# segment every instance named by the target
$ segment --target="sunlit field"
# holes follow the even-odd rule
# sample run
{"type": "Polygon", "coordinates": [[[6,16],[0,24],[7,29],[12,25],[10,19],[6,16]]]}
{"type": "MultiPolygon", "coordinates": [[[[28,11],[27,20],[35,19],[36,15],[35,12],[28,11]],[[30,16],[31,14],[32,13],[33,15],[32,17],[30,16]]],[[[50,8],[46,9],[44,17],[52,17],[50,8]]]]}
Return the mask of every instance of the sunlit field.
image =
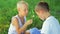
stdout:
{"type": "MultiPolygon", "coordinates": [[[[19,0],[0,0],[0,34],[7,34],[8,32],[9,27],[11,22],[11,18],[17,14],[18,12],[17,13],[17,9],[16,5],[18,1],[21,1],[19,0]]],[[[26,1],[29,5],[28,9],[29,8],[28,10],[30,11],[28,11],[27,20],[31,19],[34,14],[33,22],[34,23],[27,27],[29,28],[26,29],[34,28],[32,27],[37,27],[39,29],[43,28],[42,27],[43,21],[40,19],[39,18],[36,14],[35,11],[35,7],[37,3],[41,1],[41,0],[23,0],[26,1]]],[[[48,3],[50,8],[50,11],[51,15],[55,16],[59,21],[60,23],[60,0],[42,0],[44,1],[48,3]]]]}

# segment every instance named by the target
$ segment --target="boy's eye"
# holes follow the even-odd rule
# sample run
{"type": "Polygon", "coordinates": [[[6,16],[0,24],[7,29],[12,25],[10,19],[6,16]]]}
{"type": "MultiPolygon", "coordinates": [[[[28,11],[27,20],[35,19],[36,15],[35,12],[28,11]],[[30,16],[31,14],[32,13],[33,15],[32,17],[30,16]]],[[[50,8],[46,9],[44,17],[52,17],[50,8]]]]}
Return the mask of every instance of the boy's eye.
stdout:
{"type": "Polygon", "coordinates": [[[23,10],[26,12],[26,9],[23,10]]]}
{"type": "Polygon", "coordinates": [[[25,13],[28,9],[24,9],[25,13]]]}

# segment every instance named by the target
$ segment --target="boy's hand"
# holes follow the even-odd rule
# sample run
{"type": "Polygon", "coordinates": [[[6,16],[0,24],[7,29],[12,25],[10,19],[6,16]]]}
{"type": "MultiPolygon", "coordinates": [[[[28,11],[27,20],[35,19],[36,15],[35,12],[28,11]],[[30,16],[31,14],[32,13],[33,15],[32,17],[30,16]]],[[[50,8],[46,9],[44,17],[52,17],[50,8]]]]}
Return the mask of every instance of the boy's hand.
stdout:
{"type": "Polygon", "coordinates": [[[33,20],[32,22],[32,19],[31,19],[27,21],[26,24],[27,25],[28,25],[32,24],[33,20]]]}

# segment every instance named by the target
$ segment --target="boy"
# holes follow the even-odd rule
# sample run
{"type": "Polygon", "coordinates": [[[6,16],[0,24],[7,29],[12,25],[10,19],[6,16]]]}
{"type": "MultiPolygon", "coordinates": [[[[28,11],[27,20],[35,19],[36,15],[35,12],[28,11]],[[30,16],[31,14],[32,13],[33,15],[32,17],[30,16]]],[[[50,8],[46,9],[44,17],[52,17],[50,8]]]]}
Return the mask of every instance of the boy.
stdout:
{"type": "MultiPolygon", "coordinates": [[[[36,5],[36,7],[35,7],[35,11],[37,15],[38,15],[41,20],[43,20],[44,22],[41,30],[41,34],[60,34],[60,26],[59,26],[59,21],[55,17],[50,14],[49,6],[48,3],[45,2],[40,2],[36,5]]],[[[35,28],[31,30],[30,30],[30,33],[34,34],[33,33],[36,33],[36,31],[38,31],[38,30],[34,31],[35,30],[35,28]],[[32,31],[32,32],[31,32],[32,31]]]]}
{"type": "Polygon", "coordinates": [[[32,19],[31,19],[26,22],[26,16],[28,12],[28,4],[24,1],[20,1],[17,3],[17,7],[18,13],[16,16],[13,16],[12,21],[9,28],[8,34],[24,34],[28,25],[32,24],[32,19]]]}
{"type": "Polygon", "coordinates": [[[40,2],[40,4],[39,2],[35,9],[36,14],[38,15],[40,19],[44,21],[42,28],[41,33],[46,34],[60,34],[60,29],[59,22],[55,17],[50,14],[49,6],[48,3],[44,2],[40,2]]]}

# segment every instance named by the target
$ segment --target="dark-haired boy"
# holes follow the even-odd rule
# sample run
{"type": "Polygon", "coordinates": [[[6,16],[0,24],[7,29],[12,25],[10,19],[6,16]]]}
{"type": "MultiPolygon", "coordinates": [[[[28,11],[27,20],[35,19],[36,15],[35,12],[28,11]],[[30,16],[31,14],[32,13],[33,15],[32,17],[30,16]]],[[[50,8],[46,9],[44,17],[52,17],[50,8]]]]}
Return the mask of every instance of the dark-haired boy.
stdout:
{"type": "MultiPolygon", "coordinates": [[[[36,7],[35,7],[35,11],[39,18],[44,21],[43,25],[41,30],[41,34],[60,34],[60,26],[59,26],[59,21],[55,17],[50,14],[49,6],[48,3],[45,2],[40,2],[36,5],[36,7]]],[[[38,30],[34,31],[35,30],[35,28],[31,30],[30,30],[30,33],[34,34],[33,33],[37,33],[36,31],[38,31],[38,30]],[[31,32],[32,31],[32,32],[31,32]]]]}
{"type": "Polygon", "coordinates": [[[60,34],[60,29],[59,22],[55,17],[50,14],[49,6],[48,3],[44,2],[40,2],[36,5],[35,10],[36,14],[38,15],[40,19],[44,21],[42,28],[41,33],[46,34],[60,34]]]}

